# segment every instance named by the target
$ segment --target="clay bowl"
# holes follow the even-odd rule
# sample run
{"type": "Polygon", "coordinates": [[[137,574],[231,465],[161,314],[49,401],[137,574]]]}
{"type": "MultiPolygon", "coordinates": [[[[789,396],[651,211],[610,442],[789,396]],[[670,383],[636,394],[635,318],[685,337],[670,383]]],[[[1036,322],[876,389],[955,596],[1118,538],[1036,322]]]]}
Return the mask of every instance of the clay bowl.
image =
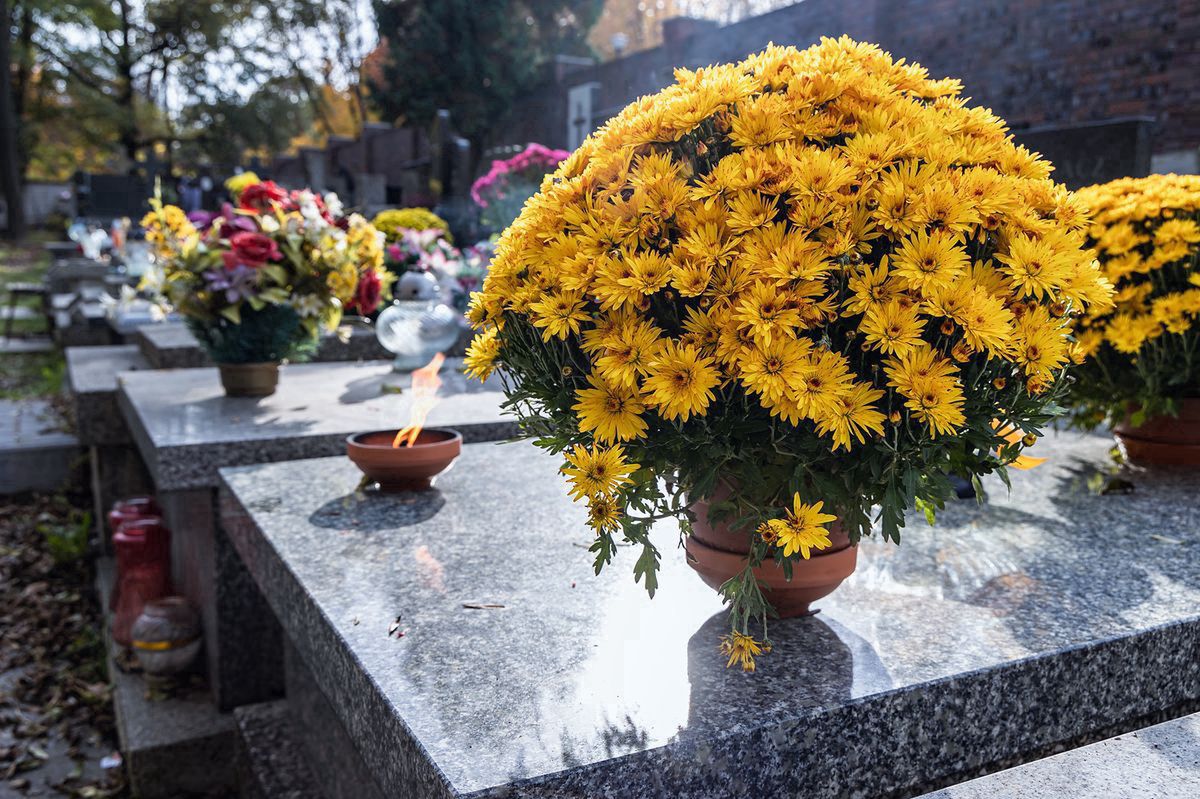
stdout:
{"type": "Polygon", "coordinates": [[[422,430],[413,446],[391,447],[398,430],[383,430],[358,433],[347,437],[347,455],[370,480],[376,482],[382,492],[416,491],[429,489],[433,477],[446,470],[461,453],[463,437],[457,431],[449,429],[427,428],[422,430]]]}
{"type": "Polygon", "coordinates": [[[1113,433],[1127,461],[1135,465],[1150,468],[1158,466],[1177,466],[1200,467],[1200,398],[1183,398],[1178,401],[1177,416],[1160,416],[1147,419],[1141,426],[1135,427],[1127,419],[1113,426],[1113,433]]]}

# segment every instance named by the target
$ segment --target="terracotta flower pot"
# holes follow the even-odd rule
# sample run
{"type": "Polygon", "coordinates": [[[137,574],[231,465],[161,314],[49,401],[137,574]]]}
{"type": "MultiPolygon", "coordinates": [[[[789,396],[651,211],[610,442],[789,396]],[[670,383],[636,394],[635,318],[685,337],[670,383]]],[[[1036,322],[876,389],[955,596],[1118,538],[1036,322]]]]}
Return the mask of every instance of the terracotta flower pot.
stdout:
{"type": "Polygon", "coordinates": [[[262,362],[258,363],[237,364],[218,363],[221,381],[227,397],[265,397],[274,393],[278,383],[280,365],[276,362],[262,362]]]}
{"type": "MultiPolygon", "coordinates": [[[[764,595],[782,618],[812,615],[811,603],[832,593],[856,568],[857,549],[837,522],[830,526],[831,547],[823,550],[813,550],[809,559],[793,561],[791,581],[787,579],[781,566],[772,561],[766,561],[754,570],[755,576],[764,587],[764,595]]],[[[709,501],[698,501],[689,506],[696,515],[692,535],[687,538],[685,545],[688,562],[706,584],[715,589],[744,569],[751,542],[749,531],[732,531],[727,523],[710,524],[708,520],[709,501]]],[[[728,490],[721,488],[714,500],[719,501],[728,490]]]]}
{"type": "Polygon", "coordinates": [[[1127,462],[1141,466],[1183,466],[1200,467],[1200,398],[1184,398],[1177,403],[1178,413],[1176,417],[1160,416],[1149,419],[1139,426],[1132,426],[1127,419],[1113,426],[1113,432],[1127,462]]]}
{"type": "Polygon", "coordinates": [[[389,492],[424,490],[430,488],[432,478],[446,470],[462,452],[462,435],[455,430],[427,428],[421,431],[413,445],[397,447],[391,446],[398,430],[387,430],[358,433],[347,438],[347,455],[370,480],[378,483],[380,491],[389,492]]]}

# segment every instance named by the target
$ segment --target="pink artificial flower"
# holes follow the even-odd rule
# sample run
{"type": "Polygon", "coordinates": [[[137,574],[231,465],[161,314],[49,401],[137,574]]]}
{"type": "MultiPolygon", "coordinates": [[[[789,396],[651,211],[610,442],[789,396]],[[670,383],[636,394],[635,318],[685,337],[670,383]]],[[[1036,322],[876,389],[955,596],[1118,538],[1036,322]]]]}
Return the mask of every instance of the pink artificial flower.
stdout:
{"type": "MultiPolygon", "coordinates": [[[[519,173],[534,167],[546,167],[538,171],[543,173],[556,166],[570,155],[564,150],[552,150],[541,144],[535,142],[530,144],[521,152],[506,160],[494,160],[488,172],[476,180],[472,185],[470,193],[476,204],[483,208],[488,207],[487,194],[493,191],[502,192],[507,179],[502,176],[512,173],[519,173]]],[[[505,196],[499,192],[498,197],[505,196]]]]}

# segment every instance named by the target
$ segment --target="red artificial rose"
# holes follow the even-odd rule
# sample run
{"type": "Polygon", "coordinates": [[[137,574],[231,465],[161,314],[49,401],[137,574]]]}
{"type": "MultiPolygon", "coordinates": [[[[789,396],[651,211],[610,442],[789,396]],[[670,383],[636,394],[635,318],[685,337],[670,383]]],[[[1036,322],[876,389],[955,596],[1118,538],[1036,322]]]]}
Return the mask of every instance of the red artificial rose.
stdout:
{"type": "Polygon", "coordinates": [[[240,207],[250,210],[261,211],[270,210],[273,202],[281,202],[287,198],[287,192],[270,180],[248,185],[240,194],[239,201],[240,207]]]}
{"type": "Polygon", "coordinates": [[[382,284],[378,273],[373,269],[361,275],[353,298],[347,307],[348,312],[364,316],[368,315],[375,311],[379,304],[382,292],[382,284]]]}
{"type": "Polygon", "coordinates": [[[275,240],[264,234],[244,231],[233,233],[229,239],[231,250],[223,255],[227,266],[232,262],[244,264],[253,267],[259,267],[270,261],[280,260],[282,255],[275,240]]]}

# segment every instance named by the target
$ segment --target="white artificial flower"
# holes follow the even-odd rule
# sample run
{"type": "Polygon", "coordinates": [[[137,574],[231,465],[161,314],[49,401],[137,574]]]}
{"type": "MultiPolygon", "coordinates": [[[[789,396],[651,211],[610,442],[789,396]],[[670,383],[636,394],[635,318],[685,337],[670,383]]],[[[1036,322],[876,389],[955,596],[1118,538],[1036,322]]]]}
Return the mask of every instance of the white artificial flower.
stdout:
{"type": "Polygon", "coordinates": [[[315,295],[301,295],[293,298],[291,302],[292,307],[302,318],[313,317],[317,317],[321,315],[324,307],[321,298],[315,295]]]}
{"type": "Polygon", "coordinates": [[[343,216],[344,207],[339,197],[333,192],[325,193],[324,200],[327,209],[332,216],[336,218],[343,216]]]}
{"type": "Polygon", "coordinates": [[[161,265],[156,258],[152,258],[150,265],[144,271],[140,279],[139,288],[152,294],[160,294],[163,288],[165,277],[164,271],[161,265]]]}
{"type": "Polygon", "coordinates": [[[266,215],[264,215],[259,218],[259,224],[263,232],[268,233],[272,233],[277,232],[280,228],[280,224],[277,217],[266,215]]]}
{"type": "Polygon", "coordinates": [[[123,313],[127,313],[133,310],[139,299],[137,289],[125,283],[120,288],[118,296],[114,297],[106,293],[101,295],[99,299],[107,317],[114,320],[123,313]]]}
{"type": "Polygon", "coordinates": [[[297,197],[297,205],[302,218],[311,226],[315,228],[322,228],[327,226],[328,224],[323,217],[320,209],[317,205],[315,195],[310,191],[306,190],[299,193],[297,197]]]}

